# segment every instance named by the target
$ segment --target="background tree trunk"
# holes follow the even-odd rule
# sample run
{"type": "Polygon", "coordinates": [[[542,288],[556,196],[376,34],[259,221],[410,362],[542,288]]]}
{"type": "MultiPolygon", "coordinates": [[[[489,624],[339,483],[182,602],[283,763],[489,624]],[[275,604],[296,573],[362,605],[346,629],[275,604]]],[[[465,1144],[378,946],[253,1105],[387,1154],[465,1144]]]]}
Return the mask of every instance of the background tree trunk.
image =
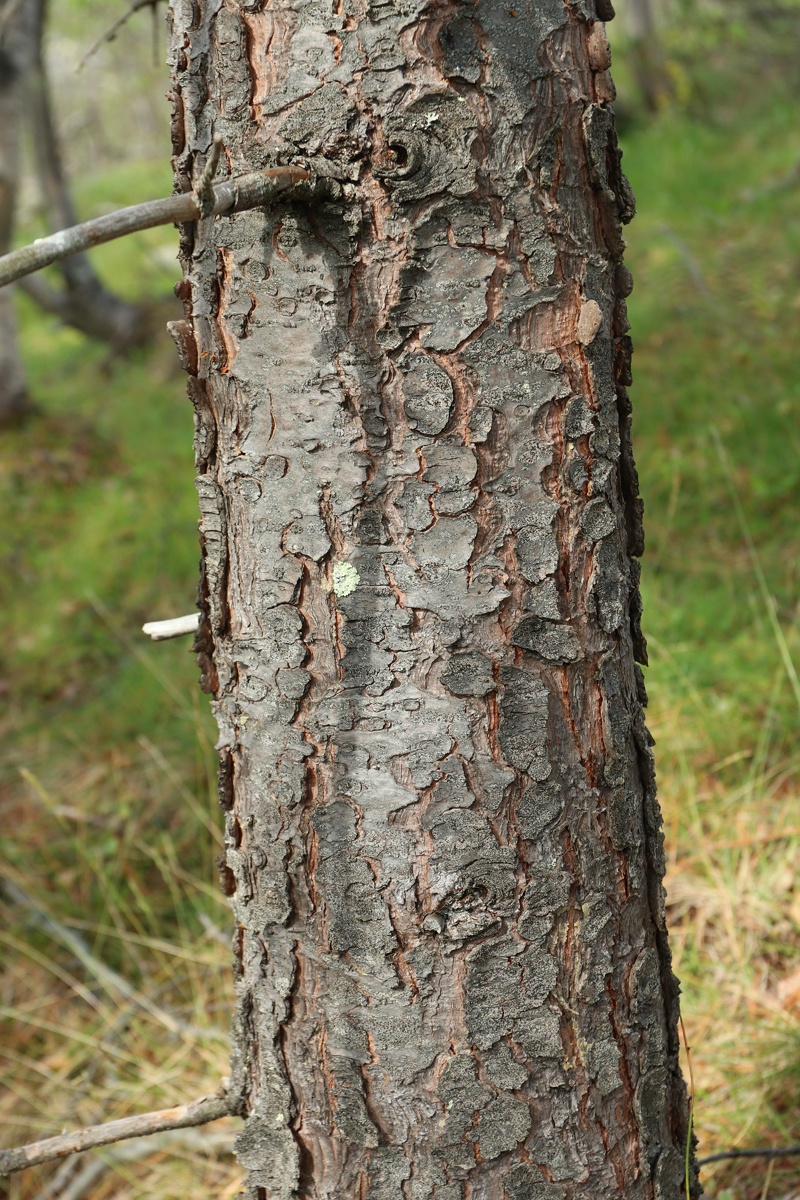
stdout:
{"type": "MultiPolygon", "coordinates": [[[[0,254],[6,254],[11,247],[20,165],[20,136],[25,107],[25,86],[35,56],[37,31],[35,4],[6,0],[0,8],[0,254]]],[[[0,427],[24,419],[32,410],[18,344],[16,319],[12,290],[0,288],[0,427]]]]}
{"type": "MultiPolygon", "coordinates": [[[[142,309],[109,291],[96,274],[87,254],[81,253],[64,260],[59,267],[65,286],[63,292],[52,288],[40,279],[29,280],[23,287],[37,304],[71,326],[120,350],[130,348],[140,342],[147,332],[142,309]]],[[[47,0],[25,0],[37,13],[36,55],[30,73],[27,94],[37,178],[44,201],[49,225],[53,232],[73,226],[78,222],[63,165],[60,146],[53,119],[51,96],[43,50],[47,13],[47,0]]]]}
{"type": "Polygon", "coordinates": [[[630,290],[620,226],[633,212],[614,137],[603,0],[476,0],[475,4],[307,0],[171,2],[177,187],[196,184],[217,128],[234,174],[288,161],[313,164],[344,185],[339,193],[183,229],[185,322],[175,328],[194,399],[203,563],[200,658],[219,721],[227,847],[224,880],[235,910],[237,990],[231,1082],[246,1123],[237,1143],[251,1198],[554,1200],[680,1196],[688,1103],[678,1064],[678,999],[664,926],[663,856],[649,737],[644,727],[637,563],[643,542],[629,434],[629,348],[624,298],[630,290]]]}
{"type": "Polygon", "coordinates": [[[652,0],[628,0],[627,15],[630,35],[633,43],[632,59],[637,83],[647,108],[652,112],[656,112],[672,99],[674,92],[674,85],[667,68],[662,45],[657,28],[653,8],[652,0]]]}
{"type": "MultiPolygon", "coordinates": [[[[37,175],[52,231],[73,226],[77,221],[65,175],[53,119],[43,48],[47,0],[7,0],[0,8],[0,254],[6,254],[12,245],[18,182],[21,170],[21,138],[26,122],[30,122],[37,175]]],[[[86,254],[79,254],[59,266],[66,287],[59,291],[37,277],[19,285],[40,307],[81,332],[109,343],[116,350],[126,350],[144,341],[152,331],[145,311],[110,292],[98,278],[86,254]]],[[[12,289],[0,289],[0,426],[22,420],[33,412],[18,344],[16,317],[12,289]]]]}

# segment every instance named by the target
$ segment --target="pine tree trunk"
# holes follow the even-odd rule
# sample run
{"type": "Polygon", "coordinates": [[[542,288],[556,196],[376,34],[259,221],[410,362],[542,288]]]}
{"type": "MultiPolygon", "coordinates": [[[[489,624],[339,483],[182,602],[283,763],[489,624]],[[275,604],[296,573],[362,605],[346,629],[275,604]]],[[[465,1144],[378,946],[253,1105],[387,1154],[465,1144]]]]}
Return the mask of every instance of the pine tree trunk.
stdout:
{"type": "Polygon", "coordinates": [[[311,198],[183,229],[185,321],[173,329],[191,379],[203,549],[201,662],[219,722],[227,848],[223,877],[235,911],[236,992],[232,1084],[245,1125],[237,1143],[252,1200],[598,1200],[602,1197],[676,1199],[682,1194],[688,1106],[678,1063],[678,995],[665,932],[662,845],[649,738],[644,726],[637,573],[643,538],[629,438],[627,292],[620,226],[634,207],[616,150],[603,16],[612,16],[607,0],[433,0],[171,0],[174,136],[178,188],[197,183],[216,129],[235,175],[285,161],[321,167],[345,186],[311,198]]]}

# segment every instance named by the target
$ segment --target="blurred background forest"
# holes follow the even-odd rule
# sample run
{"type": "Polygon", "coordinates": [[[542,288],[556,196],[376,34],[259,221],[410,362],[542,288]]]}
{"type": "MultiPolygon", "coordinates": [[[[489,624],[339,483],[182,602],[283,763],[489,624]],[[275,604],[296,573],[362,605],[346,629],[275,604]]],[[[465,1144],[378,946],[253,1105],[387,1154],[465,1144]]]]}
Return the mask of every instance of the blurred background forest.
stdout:
{"type": "MultiPolygon", "coordinates": [[[[650,705],[668,850],[671,935],[692,1061],[699,1152],[800,1143],[800,837],[798,721],[800,714],[800,355],[800,2],[796,0],[649,0],[618,0],[611,35],[621,141],[640,212],[628,232],[634,367],[635,442],[646,509],[648,545],[643,571],[650,705]]],[[[91,264],[109,295],[136,306],[135,336],[88,336],[54,314],[77,316],[89,285],[51,270],[49,311],[25,291],[15,297],[28,418],[2,433],[0,579],[5,632],[0,648],[2,881],[0,1008],[0,1138],[6,1146],[71,1127],[171,1105],[213,1090],[228,1068],[229,914],[214,868],[221,845],[213,746],[216,735],[186,639],[153,645],[139,632],[143,622],[193,610],[198,560],[190,404],[164,321],[179,315],[170,291],[178,275],[175,230],[162,227],[92,251],[91,264]]],[[[128,6],[127,0],[51,0],[44,48],[56,125],[74,206],[81,219],[171,192],[163,7],[139,11],[81,67],[91,45],[128,6]]],[[[231,1155],[232,1121],[134,1143],[15,1176],[7,1194],[15,1199],[234,1197],[241,1179],[231,1155]]],[[[777,1200],[800,1195],[800,1159],[723,1161],[704,1170],[707,1192],[720,1200],[777,1200]]],[[[23,133],[15,242],[39,236],[54,219],[29,120],[23,133]]]]}

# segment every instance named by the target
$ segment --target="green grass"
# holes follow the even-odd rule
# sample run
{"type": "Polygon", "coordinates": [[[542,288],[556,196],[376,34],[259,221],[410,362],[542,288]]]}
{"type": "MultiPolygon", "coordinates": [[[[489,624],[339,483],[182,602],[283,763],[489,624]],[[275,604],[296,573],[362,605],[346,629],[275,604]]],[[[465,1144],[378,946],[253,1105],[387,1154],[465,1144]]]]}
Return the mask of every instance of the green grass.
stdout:
{"type": "MultiPolygon", "coordinates": [[[[635,337],[636,442],[647,510],[648,552],[645,569],[647,625],[657,640],[671,647],[673,663],[662,668],[699,692],[709,707],[706,720],[717,755],[733,752],[732,738],[751,738],[764,713],[777,654],[751,562],[730,497],[731,486],[740,498],[784,626],[792,626],[797,608],[796,499],[800,475],[800,433],[797,426],[800,380],[792,342],[800,304],[800,228],[795,189],[773,190],[800,159],[800,138],[794,128],[791,100],[777,87],[743,129],[734,118],[710,128],[683,114],[661,116],[655,125],[629,135],[625,156],[641,211],[630,231],[629,261],[637,281],[630,308],[635,337]],[[717,428],[731,465],[725,467],[714,444],[713,429],[717,428]]],[[[790,748],[798,712],[791,704],[777,706],[776,750],[790,748]]]]}
{"type": "MultiPolygon", "coordinates": [[[[122,361],[20,301],[21,336],[30,386],[41,415],[0,441],[0,495],[4,516],[0,556],[0,600],[7,630],[0,651],[3,751],[0,761],[3,876],[29,898],[0,896],[1,1141],[11,1144],[56,1130],[180,1103],[214,1089],[228,1069],[227,1035],[231,998],[229,910],[215,875],[222,831],[216,794],[215,728],[186,639],[154,646],[140,631],[144,621],[194,610],[199,555],[192,450],[193,413],[164,321],[180,314],[170,290],[178,275],[174,229],[153,229],[92,251],[93,263],[109,287],[132,300],[152,302],[159,337],[152,349],[122,361]]],[[[65,0],[54,7],[53,81],[61,120],[74,133],[66,151],[80,218],[171,192],[163,69],[151,66],[149,25],[139,17],[80,74],[74,67],[110,18],[102,0],[65,0]]],[[[148,1146],[139,1159],[103,1153],[109,1168],[93,1180],[80,1174],[97,1156],[23,1173],[8,1184],[14,1200],[38,1196],[46,1178],[85,1197],[232,1195],[240,1174],[231,1156],[233,1122],[222,1122],[194,1139],[173,1135],[170,1147],[148,1146]]],[[[43,232],[33,197],[25,200],[26,237],[43,232]]]]}
{"type": "Polygon", "coordinates": [[[90,718],[73,704],[78,689],[111,736],[132,730],[130,706],[119,702],[133,690],[147,707],[142,715],[148,726],[157,716],[157,701],[147,667],[174,658],[167,670],[177,687],[189,694],[193,672],[188,656],[145,645],[138,628],[145,618],[192,609],[198,555],[191,450],[191,410],[179,379],[160,380],[144,357],[101,370],[99,350],[80,343],[77,335],[40,325],[34,312],[25,312],[31,386],[46,415],[29,428],[5,436],[3,456],[8,537],[2,549],[2,604],[19,635],[5,646],[5,670],[10,680],[26,679],[14,716],[23,727],[37,718],[39,700],[53,701],[65,733],[90,718]],[[97,611],[95,597],[108,609],[107,617],[97,611]],[[138,647],[135,655],[125,639],[138,647]]]}
{"type": "MultiPolygon", "coordinates": [[[[648,548],[643,564],[644,624],[652,648],[648,684],[670,864],[668,879],[670,924],[697,1087],[695,1126],[702,1155],[730,1147],[800,1142],[800,976],[797,971],[800,936],[797,671],[800,666],[800,587],[798,511],[800,476],[800,366],[796,351],[800,290],[800,187],[787,185],[800,158],[796,91],[779,72],[766,89],[746,74],[733,82],[742,60],[718,61],[699,72],[715,103],[705,109],[694,94],[684,107],[629,126],[622,143],[640,213],[630,228],[627,260],[637,283],[629,304],[634,344],[635,445],[645,501],[648,548]]],[[[726,1200],[785,1194],[798,1183],[797,1159],[772,1166],[757,1161],[720,1164],[705,1172],[706,1189],[726,1200]]]]}
{"type": "MultiPolygon", "coordinates": [[[[0,665],[5,708],[0,779],[8,875],[58,922],[81,935],[94,959],[77,957],[30,908],[3,904],[5,970],[0,983],[6,1094],[0,1101],[3,1140],[169,1104],[212,1088],[226,1069],[225,1032],[231,991],[226,942],[228,912],[213,875],[219,840],[212,745],[216,735],[185,640],[153,646],[139,632],[143,621],[193,610],[198,558],[190,407],[169,341],[122,363],[21,303],[24,351],[40,418],[2,440],[0,486],[5,517],[0,556],[0,596],[6,623],[0,665]],[[137,995],[124,997],[94,960],[121,974],[137,995]]],[[[667,837],[671,928],[697,1087],[695,1127],[704,1154],[729,1146],[800,1141],[800,1029],[797,702],[774,622],[776,618],[795,668],[800,662],[797,498],[800,479],[800,365],[795,348],[800,301],[800,187],[780,187],[800,159],[796,95],[780,71],[768,85],[736,76],[720,54],[696,67],[700,84],[682,108],[628,124],[623,148],[641,213],[629,230],[633,293],[635,440],[646,506],[645,627],[652,648],[648,682],[667,837]]],[[[239,1177],[222,1140],[218,1153],[204,1154],[188,1141],[177,1154],[115,1164],[87,1196],[234,1195],[239,1177]]],[[[167,295],[175,276],[172,230],[155,230],[99,250],[94,259],[109,285],[134,298],[167,295]]],[[[169,192],[164,160],[102,163],[82,169],[77,197],[81,215],[169,192]]],[[[710,1195],[750,1200],[764,1191],[763,1163],[718,1167],[707,1176],[710,1195]]],[[[796,1185],[799,1169],[790,1161],[776,1165],[767,1183],[774,1198],[796,1185]]],[[[33,1198],[47,1170],[16,1178],[14,1200],[33,1198]]],[[[622,46],[616,78],[629,78],[622,46]]]]}
{"type": "MultiPolygon", "coordinates": [[[[131,299],[152,301],[160,333],[155,347],[123,361],[43,316],[22,298],[19,311],[29,386],[41,413],[23,428],[2,435],[0,463],[4,537],[0,546],[0,601],[8,630],[0,652],[4,752],[0,761],[3,876],[26,893],[31,903],[0,903],[2,1071],[5,1084],[0,1111],[6,1145],[74,1123],[85,1124],[189,1100],[215,1088],[228,1068],[227,1034],[231,997],[228,907],[215,876],[222,832],[216,793],[215,728],[187,639],[154,645],[140,632],[143,621],[190,612],[195,606],[199,554],[192,449],[193,413],[164,321],[179,314],[170,292],[177,275],[175,232],[155,229],[94,251],[93,262],[109,286],[131,299]],[[84,958],[67,939],[75,932],[84,940],[84,958]]],[[[203,1142],[177,1139],[173,1153],[150,1149],[143,1160],[117,1158],[86,1194],[100,1197],[109,1185],[139,1196],[223,1195],[239,1175],[231,1156],[232,1122],[203,1142]]],[[[168,165],[164,161],[109,164],[81,175],[75,197],[81,217],[171,191],[168,165]]],[[[54,1167],[18,1175],[9,1186],[15,1200],[34,1196],[54,1167]]]]}

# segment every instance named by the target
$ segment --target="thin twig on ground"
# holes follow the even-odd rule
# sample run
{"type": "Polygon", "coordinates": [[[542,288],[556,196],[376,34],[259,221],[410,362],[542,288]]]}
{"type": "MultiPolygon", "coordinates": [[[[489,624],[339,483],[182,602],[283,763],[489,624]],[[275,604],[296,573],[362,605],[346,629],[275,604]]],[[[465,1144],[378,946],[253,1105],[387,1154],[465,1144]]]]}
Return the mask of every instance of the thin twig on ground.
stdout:
{"type": "Polygon", "coordinates": [[[0,879],[0,893],[7,901],[24,909],[35,924],[74,954],[107,993],[121,996],[135,1006],[143,1010],[173,1034],[202,1040],[225,1041],[226,1035],[220,1030],[205,1030],[182,1021],[139,991],[122,976],[93,954],[82,938],[59,921],[38,902],[31,897],[15,882],[9,878],[0,879]]]}
{"type": "Polygon", "coordinates": [[[707,299],[714,300],[713,295],[706,281],[701,268],[697,260],[693,255],[684,239],[673,229],[667,225],[661,225],[658,232],[674,246],[682,260],[696,290],[707,299]]]}

